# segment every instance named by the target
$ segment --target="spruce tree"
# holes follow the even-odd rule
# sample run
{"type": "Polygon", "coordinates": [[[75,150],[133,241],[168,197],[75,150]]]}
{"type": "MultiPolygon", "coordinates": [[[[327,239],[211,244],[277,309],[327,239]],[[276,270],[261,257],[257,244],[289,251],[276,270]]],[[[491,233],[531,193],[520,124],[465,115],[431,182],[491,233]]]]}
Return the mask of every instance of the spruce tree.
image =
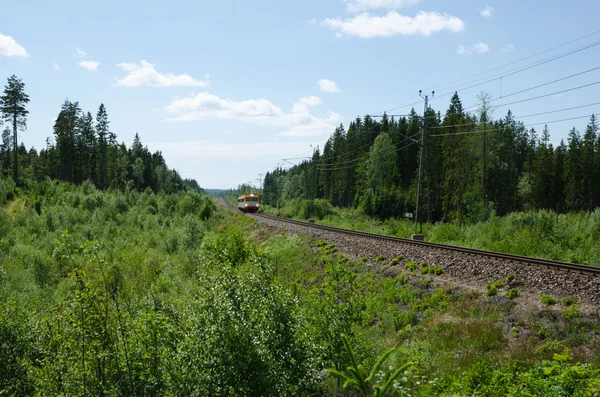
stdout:
{"type": "Polygon", "coordinates": [[[589,211],[593,211],[598,204],[598,183],[600,175],[598,175],[596,167],[598,153],[597,149],[598,131],[598,124],[595,115],[592,115],[584,133],[581,146],[582,178],[582,192],[583,206],[589,211]]]}
{"type": "Polygon", "coordinates": [[[98,147],[97,145],[97,171],[96,175],[98,180],[96,185],[103,189],[107,187],[107,167],[108,163],[107,159],[108,151],[108,142],[110,131],[109,126],[109,122],[105,106],[102,103],[99,107],[96,117],[96,130],[98,147]]]}

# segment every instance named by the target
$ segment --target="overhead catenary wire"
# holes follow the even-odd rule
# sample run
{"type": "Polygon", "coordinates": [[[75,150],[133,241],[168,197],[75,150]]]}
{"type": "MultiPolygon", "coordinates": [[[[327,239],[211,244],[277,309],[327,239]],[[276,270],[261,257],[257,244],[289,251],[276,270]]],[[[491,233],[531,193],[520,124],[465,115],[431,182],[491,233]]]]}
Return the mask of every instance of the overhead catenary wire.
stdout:
{"type": "MultiPolygon", "coordinates": [[[[579,86],[542,95],[521,100],[511,102],[497,105],[495,105],[496,108],[526,102],[543,98],[555,95],[580,89],[585,88],[599,84],[600,84],[600,80],[595,82],[579,86]]],[[[475,108],[481,106],[481,103],[465,108],[464,110],[475,108]]]]}
{"type": "MultiPolygon", "coordinates": [[[[552,111],[543,112],[521,116],[512,116],[516,119],[519,119],[537,116],[541,115],[554,113],[583,108],[592,106],[596,105],[600,105],[600,102],[593,103],[572,107],[554,110],[552,111]]],[[[430,127],[431,130],[457,127],[461,127],[477,125],[481,124],[481,122],[476,122],[472,123],[467,123],[448,125],[441,125],[434,127],[430,127]]]]}
{"type": "MultiPolygon", "coordinates": [[[[533,68],[573,54],[596,46],[600,45],[600,41],[598,41],[593,43],[565,53],[528,65],[522,67],[511,71],[510,72],[506,72],[500,75],[496,75],[492,78],[488,77],[487,76],[488,80],[475,84],[465,87],[450,91],[446,93],[437,96],[433,99],[437,99],[451,95],[459,91],[465,91],[469,89],[473,88],[508,77],[513,75],[533,68]]],[[[506,95],[500,97],[506,97],[506,95]]],[[[588,71],[584,72],[587,73],[588,71]]]]}
{"type": "MultiPolygon", "coordinates": [[[[495,81],[503,78],[553,61],[579,52],[600,45],[600,40],[566,52],[538,61],[498,74],[493,78],[485,77],[471,81],[469,84],[484,79],[490,79],[484,82],[454,90],[450,92],[438,95],[434,98],[437,99],[450,95],[458,91],[462,91],[495,81]]],[[[493,71],[499,70],[552,51],[584,39],[593,35],[600,33],[600,30],[598,30],[580,37],[563,44],[507,64],[484,71],[468,77],[462,78],[446,84],[441,84],[427,89],[433,89],[453,84],[462,81],[468,80],[472,78],[484,75],[493,71]]],[[[420,101],[405,106],[402,104],[387,110],[388,111],[407,108],[421,103],[420,101]]]]}
{"type": "MultiPolygon", "coordinates": [[[[400,148],[393,147],[387,148],[388,152],[385,152],[379,156],[374,158],[375,160],[392,154],[393,153],[403,150],[415,144],[419,143],[419,141],[414,141],[400,148]]],[[[316,167],[321,170],[332,171],[343,170],[347,169],[354,168],[361,159],[355,159],[356,163],[349,166],[339,167],[335,168],[331,168],[316,167]]],[[[419,133],[412,136],[416,136],[420,134],[420,131],[419,133]]],[[[338,165],[340,164],[336,164],[336,166],[338,165]]],[[[406,141],[407,139],[406,140],[400,142],[406,141]]]]}
{"type": "Polygon", "coordinates": [[[503,65],[498,67],[493,68],[470,76],[458,79],[451,82],[442,84],[427,88],[424,90],[429,90],[436,89],[453,84],[476,77],[517,64],[526,60],[534,58],[538,56],[555,50],[584,39],[594,35],[600,33],[600,29],[593,32],[577,38],[568,42],[562,44],[526,57],[503,65]]]}
{"type": "MultiPolygon", "coordinates": [[[[540,125],[544,125],[562,122],[581,119],[588,118],[592,116],[596,116],[600,115],[600,113],[593,113],[589,115],[575,117],[562,119],[542,122],[529,124],[523,124],[523,127],[531,127],[540,125]]],[[[438,134],[433,134],[429,137],[434,137],[453,136],[475,134],[479,133],[486,132],[502,131],[505,127],[503,128],[497,128],[480,130],[468,131],[452,133],[438,134]]]]}

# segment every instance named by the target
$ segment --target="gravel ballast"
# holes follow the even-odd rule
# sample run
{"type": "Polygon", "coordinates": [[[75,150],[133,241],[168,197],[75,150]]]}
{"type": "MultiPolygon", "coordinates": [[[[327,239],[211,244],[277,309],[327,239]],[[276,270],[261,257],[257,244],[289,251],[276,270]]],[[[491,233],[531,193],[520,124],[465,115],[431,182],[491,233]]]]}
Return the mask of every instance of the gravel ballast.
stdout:
{"type": "Polygon", "coordinates": [[[540,306],[540,295],[551,295],[559,300],[566,296],[577,299],[581,304],[581,311],[590,314],[600,314],[600,277],[520,262],[504,259],[492,258],[481,255],[446,250],[441,248],[419,246],[407,243],[353,235],[314,228],[256,216],[247,215],[267,226],[297,234],[311,235],[316,239],[334,243],[340,252],[355,260],[364,256],[368,258],[367,265],[378,266],[379,270],[391,276],[407,272],[403,264],[411,260],[417,263],[426,262],[431,266],[441,266],[444,270],[444,274],[439,276],[430,276],[437,285],[450,283],[463,287],[480,290],[484,289],[486,284],[505,279],[508,274],[515,274],[515,281],[510,285],[519,288],[519,301],[540,306]],[[388,265],[389,261],[401,254],[405,259],[394,266],[388,265]],[[376,264],[375,258],[382,254],[386,260],[376,264]]]}

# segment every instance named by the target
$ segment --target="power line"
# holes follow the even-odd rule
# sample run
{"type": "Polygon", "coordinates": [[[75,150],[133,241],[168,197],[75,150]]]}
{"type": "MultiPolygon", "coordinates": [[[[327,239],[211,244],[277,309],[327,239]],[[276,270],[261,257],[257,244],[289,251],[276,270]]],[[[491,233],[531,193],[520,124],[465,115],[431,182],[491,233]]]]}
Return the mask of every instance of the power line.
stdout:
{"type": "MultiPolygon", "coordinates": [[[[524,125],[522,127],[530,127],[539,125],[543,125],[556,123],[568,121],[581,119],[599,115],[598,113],[593,113],[590,115],[580,116],[576,117],[568,118],[557,120],[543,122],[524,125]]],[[[456,135],[465,135],[478,133],[485,132],[491,132],[503,130],[505,128],[493,128],[495,129],[478,130],[463,132],[440,134],[429,135],[432,137],[451,136],[456,135]]]]}
{"type": "Polygon", "coordinates": [[[575,77],[600,69],[600,66],[590,69],[577,73],[561,78],[545,83],[532,87],[506,95],[500,98],[497,98],[490,100],[490,102],[515,95],[532,90],[545,86],[569,79],[575,77]]]}
{"type": "Polygon", "coordinates": [[[503,75],[498,75],[483,82],[471,85],[471,86],[461,88],[439,95],[437,98],[445,97],[453,94],[458,91],[463,91],[489,83],[522,72],[533,68],[553,61],[593,47],[599,45],[600,45],[600,41],[598,41],[593,43],[565,53],[531,64],[515,69],[507,73],[506,71],[503,75]]]}
{"type": "Polygon", "coordinates": [[[558,49],[596,34],[600,33],[600,29],[593,32],[580,37],[563,44],[554,47],[515,61],[476,74],[447,83],[428,88],[426,90],[434,89],[457,83],[458,82],[471,79],[471,78],[476,77],[510,66],[552,51],[558,49]]]}
{"type": "MultiPolygon", "coordinates": [[[[419,141],[413,140],[414,141],[400,148],[393,147],[387,148],[388,152],[374,158],[374,160],[390,155],[396,151],[400,151],[414,144],[419,143],[419,141]]],[[[342,170],[352,168],[356,166],[356,164],[362,159],[358,158],[351,161],[356,163],[349,166],[341,167],[336,166],[340,164],[335,164],[336,168],[316,167],[321,170],[332,171],[342,170]]],[[[413,137],[420,134],[420,132],[413,135],[413,137]]],[[[407,138],[400,142],[401,143],[409,139],[407,138]]]]}
{"type": "Polygon", "coordinates": [[[567,108],[550,111],[533,114],[522,116],[517,117],[519,118],[524,118],[554,113],[571,110],[587,107],[596,105],[600,105],[600,102],[595,102],[597,103],[594,103],[583,105],[567,108]]]}
{"type": "MultiPolygon", "coordinates": [[[[544,112],[532,114],[521,116],[514,116],[515,119],[527,118],[530,117],[559,112],[577,109],[596,105],[600,105],[600,102],[593,103],[567,108],[559,109],[551,111],[544,112]]],[[[431,127],[431,129],[439,129],[455,127],[462,127],[482,124],[479,121],[474,123],[468,123],[449,125],[442,125],[434,127],[431,127]]]]}
{"type": "MultiPolygon", "coordinates": [[[[517,101],[496,105],[496,107],[502,107],[506,106],[525,102],[542,98],[563,93],[589,87],[595,85],[600,84],[600,80],[595,82],[591,83],[555,92],[547,94],[529,98],[517,101]]],[[[481,104],[477,104],[466,108],[463,110],[471,109],[483,105],[481,104]]]]}
{"type": "MultiPolygon", "coordinates": [[[[512,62],[466,77],[447,83],[428,88],[426,90],[444,87],[453,84],[487,74],[491,72],[505,68],[519,63],[524,61],[566,46],[594,35],[600,33],[600,29],[580,37],[565,43],[512,62]]],[[[599,42],[594,42],[594,43],[586,45],[559,55],[551,57],[541,61],[537,61],[532,64],[523,66],[513,69],[514,73],[508,74],[509,75],[517,73],[526,70],[525,68],[531,68],[563,57],[586,49],[599,44],[599,42]]],[[[480,84],[460,89],[460,90],[464,90],[488,83],[507,76],[503,75],[508,72],[503,72],[501,77],[496,76],[496,77],[480,84]]],[[[401,109],[416,105],[420,103],[420,101],[404,106],[404,103],[392,108],[385,111],[401,109]]],[[[453,92],[436,96],[439,98],[449,95],[458,90],[453,90],[453,92]]],[[[418,94],[414,94],[405,101],[406,102],[418,94]]],[[[481,79],[476,79],[472,82],[477,81],[481,79]]],[[[490,77],[484,77],[483,79],[486,79],[490,77]]]]}

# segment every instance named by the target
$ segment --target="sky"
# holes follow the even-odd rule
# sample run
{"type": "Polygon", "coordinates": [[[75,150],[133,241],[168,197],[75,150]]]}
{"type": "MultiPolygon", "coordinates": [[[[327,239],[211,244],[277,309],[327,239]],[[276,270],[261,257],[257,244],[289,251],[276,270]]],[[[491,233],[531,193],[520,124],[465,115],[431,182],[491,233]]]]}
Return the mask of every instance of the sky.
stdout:
{"type": "Polygon", "coordinates": [[[43,148],[47,137],[53,137],[53,123],[64,100],[78,101],[82,109],[95,114],[101,102],[107,107],[111,130],[129,147],[136,132],[151,151],[161,150],[169,167],[177,169],[184,178],[195,178],[203,188],[234,188],[243,183],[257,183],[262,173],[300,161],[286,159],[309,156],[315,146],[322,147],[335,128],[367,114],[406,114],[413,107],[421,115],[424,106],[418,90],[433,97],[429,105],[444,114],[452,92],[457,91],[466,109],[475,110],[480,92],[488,93],[497,107],[492,116],[503,117],[510,108],[517,119],[541,131],[544,123],[583,116],[587,117],[548,124],[553,144],[558,144],[573,126],[583,133],[590,114],[600,111],[600,104],[564,110],[600,102],[600,84],[574,89],[600,80],[600,59],[599,2],[595,0],[573,2],[538,0],[455,1],[439,0],[325,0],[119,1],[88,2],[65,0],[59,1],[3,1],[1,8],[5,17],[0,24],[0,80],[15,74],[22,79],[30,96],[28,129],[20,134],[27,147],[43,148]],[[587,46],[593,46],[538,65],[534,63],[587,46]],[[526,100],[506,107],[502,104],[526,100]],[[513,73],[528,65],[532,68],[513,73]]]}

